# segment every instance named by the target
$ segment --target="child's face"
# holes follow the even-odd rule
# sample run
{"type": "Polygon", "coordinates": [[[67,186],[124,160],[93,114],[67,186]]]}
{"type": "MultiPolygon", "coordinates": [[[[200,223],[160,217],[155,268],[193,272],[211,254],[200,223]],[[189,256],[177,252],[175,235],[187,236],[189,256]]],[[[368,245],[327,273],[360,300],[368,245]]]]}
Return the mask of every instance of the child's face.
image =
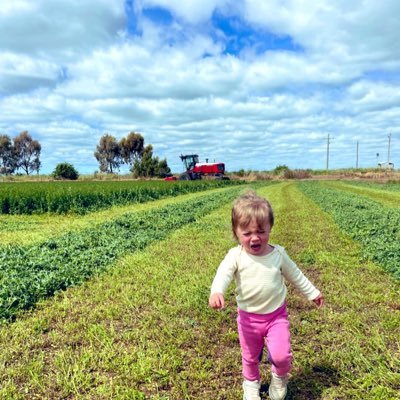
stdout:
{"type": "Polygon", "coordinates": [[[268,254],[270,251],[270,247],[268,244],[271,227],[267,220],[262,226],[259,226],[255,220],[252,220],[248,226],[244,227],[238,227],[236,231],[237,238],[247,253],[258,256],[262,256],[268,254]]]}

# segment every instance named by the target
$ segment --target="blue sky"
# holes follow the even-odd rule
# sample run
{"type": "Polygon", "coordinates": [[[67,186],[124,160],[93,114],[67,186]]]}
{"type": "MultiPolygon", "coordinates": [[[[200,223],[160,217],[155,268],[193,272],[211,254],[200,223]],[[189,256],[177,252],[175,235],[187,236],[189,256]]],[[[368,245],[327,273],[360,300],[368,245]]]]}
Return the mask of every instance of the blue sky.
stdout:
{"type": "Polygon", "coordinates": [[[55,1],[3,0],[0,14],[0,133],[13,137],[25,129],[42,144],[42,173],[50,173],[59,161],[71,162],[82,174],[95,172],[99,168],[93,154],[101,136],[107,132],[119,140],[131,131],[142,132],[146,144],[152,143],[156,155],[166,159],[174,172],[182,171],[179,154],[196,152],[203,159],[223,161],[229,171],[242,169],[269,170],[284,163],[292,168],[324,169],[326,165],[327,138],[330,134],[329,168],[355,167],[358,143],[358,167],[374,167],[378,161],[387,161],[388,135],[391,134],[391,160],[398,169],[400,162],[400,49],[397,36],[400,28],[400,2],[393,0],[378,2],[369,0],[345,2],[338,0],[312,2],[268,0],[117,0],[55,1]]]}

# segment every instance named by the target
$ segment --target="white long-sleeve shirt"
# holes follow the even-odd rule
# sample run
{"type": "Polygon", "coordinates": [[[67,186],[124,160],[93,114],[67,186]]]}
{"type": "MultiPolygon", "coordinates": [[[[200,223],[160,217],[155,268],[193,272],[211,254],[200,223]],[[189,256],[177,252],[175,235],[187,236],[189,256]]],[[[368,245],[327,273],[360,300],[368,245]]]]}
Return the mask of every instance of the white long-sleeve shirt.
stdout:
{"type": "Polygon", "coordinates": [[[228,251],[225,257],[219,266],[211,287],[211,294],[218,293],[224,294],[232,280],[234,279],[236,284],[236,299],[238,307],[243,310],[252,313],[265,314],[273,312],[283,304],[286,298],[287,290],[284,280],[284,278],[295,286],[297,290],[301,293],[309,300],[315,299],[320,293],[290,258],[283,247],[276,245],[270,253],[264,256],[255,256],[247,253],[240,244],[228,251]]]}

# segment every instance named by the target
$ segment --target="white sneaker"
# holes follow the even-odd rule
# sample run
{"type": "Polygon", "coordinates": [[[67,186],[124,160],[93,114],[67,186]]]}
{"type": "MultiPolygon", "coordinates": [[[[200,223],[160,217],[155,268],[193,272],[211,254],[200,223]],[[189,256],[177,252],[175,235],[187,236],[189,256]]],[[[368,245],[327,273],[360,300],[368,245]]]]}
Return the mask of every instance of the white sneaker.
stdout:
{"type": "Polygon", "coordinates": [[[281,377],[276,375],[273,371],[271,374],[271,382],[269,388],[269,396],[271,400],[283,400],[285,397],[287,392],[287,388],[288,376],[286,375],[281,377]]]}
{"type": "Polygon", "coordinates": [[[243,400],[261,400],[259,393],[260,388],[260,384],[259,381],[250,381],[245,379],[243,382],[243,389],[244,393],[243,396],[243,400]]]}

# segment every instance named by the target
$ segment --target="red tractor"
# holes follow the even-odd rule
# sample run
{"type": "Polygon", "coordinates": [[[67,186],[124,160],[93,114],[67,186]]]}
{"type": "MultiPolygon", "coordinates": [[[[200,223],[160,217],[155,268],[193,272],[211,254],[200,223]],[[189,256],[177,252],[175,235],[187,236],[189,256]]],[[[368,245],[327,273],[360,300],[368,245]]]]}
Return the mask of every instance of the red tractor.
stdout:
{"type": "MultiPolygon", "coordinates": [[[[186,171],[179,176],[178,180],[194,180],[201,179],[204,177],[209,177],[212,179],[222,179],[227,180],[230,178],[225,175],[225,164],[221,162],[213,163],[208,163],[207,159],[205,163],[200,163],[197,154],[192,154],[188,155],[181,155],[180,157],[186,169],[186,171]]],[[[168,180],[173,180],[178,179],[172,176],[164,179],[168,180]]]]}

